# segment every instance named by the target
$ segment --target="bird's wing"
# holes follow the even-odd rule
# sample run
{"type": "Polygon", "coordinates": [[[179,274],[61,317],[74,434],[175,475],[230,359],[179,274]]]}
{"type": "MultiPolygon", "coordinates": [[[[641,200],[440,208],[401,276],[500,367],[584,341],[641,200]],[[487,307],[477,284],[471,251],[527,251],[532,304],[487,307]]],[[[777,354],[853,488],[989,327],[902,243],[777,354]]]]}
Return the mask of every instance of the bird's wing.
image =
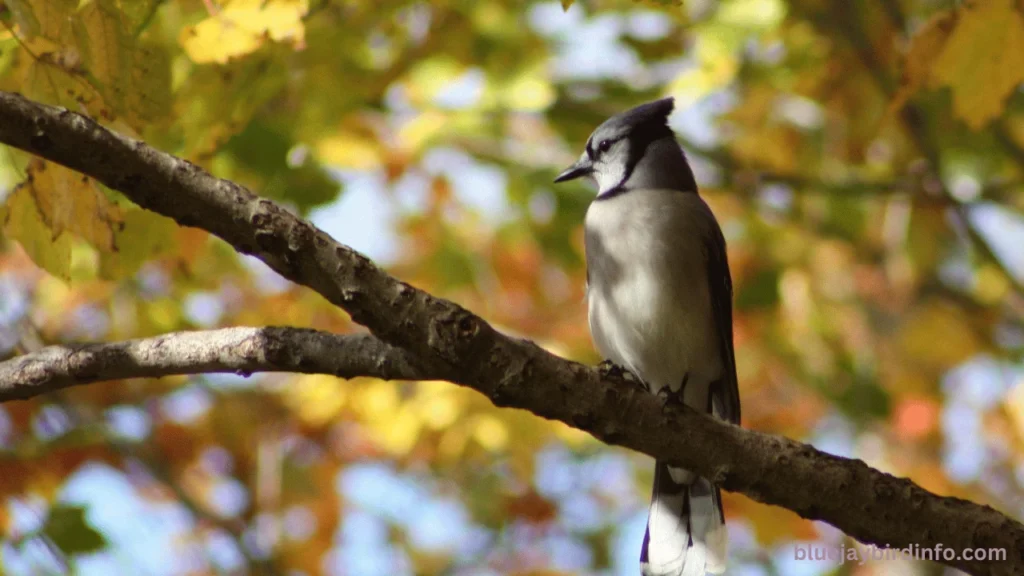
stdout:
{"type": "Polygon", "coordinates": [[[713,227],[713,233],[706,236],[704,249],[707,256],[709,290],[714,322],[719,335],[723,366],[723,377],[713,385],[709,400],[709,405],[716,395],[721,403],[721,417],[735,424],[739,424],[741,416],[740,402],[734,352],[732,314],[732,285],[728,262],[724,237],[717,223],[713,227]]]}

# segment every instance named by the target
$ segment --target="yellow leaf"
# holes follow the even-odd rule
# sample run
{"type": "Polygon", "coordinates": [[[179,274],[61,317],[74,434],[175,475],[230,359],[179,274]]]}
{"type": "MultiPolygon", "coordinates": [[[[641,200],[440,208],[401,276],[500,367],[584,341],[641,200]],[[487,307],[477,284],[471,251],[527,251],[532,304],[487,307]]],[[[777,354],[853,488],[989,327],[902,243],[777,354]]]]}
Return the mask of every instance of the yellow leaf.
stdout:
{"type": "Polygon", "coordinates": [[[298,415],[300,419],[314,426],[321,426],[329,422],[344,406],[346,398],[346,389],[337,378],[325,375],[305,375],[294,378],[291,384],[284,389],[285,401],[298,415]]]}
{"type": "Polygon", "coordinates": [[[595,442],[594,438],[589,434],[578,429],[557,421],[553,421],[552,425],[555,435],[561,440],[572,448],[579,448],[585,444],[595,442]]]}
{"type": "Polygon", "coordinates": [[[931,72],[935,60],[945,45],[958,20],[958,13],[952,9],[935,15],[917,32],[911,40],[903,64],[901,85],[890,106],[890,111],[896,111],[902,108],[908,99],[914,95],[925,83],[931,72]]]}
{"type": "Polygon", "coordinates": [[[52,276],[43,277],[36,289],[35,297],[41,310],[60,311],[67,309],[74,296],[74,292],[69,285],[52,276]]]}
{"type": "Polygon", "coordinates": [[[141,320],[145,320],[148,324],[146,329],[140,330],[143,334],[148,333],[165,333],[173,330],[177,328],[181,318],[180,303],[170,298],[161,298],[139,304],[142,311],[142,316],[141,320]]]}
{"type": "Polygon", "coordinates": [[[411,102],[418,107],[427,105],[438,93],[447,88],[465,72],[465,65],[447,56],[436,56],[417,63],[409,73],[406,85],[408,96],[411,102]]]}
{"type": "Polygon", "coordinates": [[[407,454],[415,445],[422,427],[422,422],[419,417],[414,406],[407,404],[401,407],[392,417],[384,418],[372,422],[376,438],[380,446],[394,455],[399,456],[407,454]]]}
{"type": "Polygon", "coordinates": [[[684,103],[693,102],[709,94],[726,86],[732,82],[739,70],[739,61],[736,56],[737,51],[731,36],[722,32],[732,30],[732,27],[716,26],[707,26],[699,29],[697,33],[699,40],[696,44],[696,66],[690,67],[671,82],[665,92],[675,96],[681,103],[676,105],[682,107],[684,103]]]}
{"type": "Polygon", "coordinates": [[[100,275],[104,278],[114,280],[127,277],[134,273],[148,260],[159,254],[168,252],[177,245],[177,225],[170,219],[149,211],[138,209],[125,212],[121,226],[115,229],[115,239],[116,251],[100,251],[100,275]]]}
{"type": "MultiPolygon", "coordinates": [[[[137,40],[132,19],[121,8],[121,0],[95,0],[81,3],[52,0],[33,0],[15,3],[15,16],[24,37],[13,57],[15,63],[5,79],[15,83],[18,91],[34,99],[88,113],[95,118],[109,120],[118,115],[137,131],[147,122],[168,116],[171,96],[169,59],[166,50],[153,43],[142,43],[137,40]]],[[[11,88],[5,81],[0,86],[11,88]]]]}
{"type": "Polygon", "coordinates": [[[935,83],[949,86],[953,93],[954,112],[972,129],[978,129],[1002,112],[1005,99],[1024,78],[1024,18],[1016,8],[1013,0],[989,0],[968,4],[963,8],[959,22],[934,65],[932,76],[935,83]]]}
{"type": "Polygon", "coordinates": [[[446,115],[436,111],[429,110],[421,113],[408,121],[399,129],[396,139],[402,149],[411,152],[418,152],[426,148],[446,127],[451,119],[446,115]]]}
{"type": "Polygon", "coordinates": [[[8,0],[7,4],[10,6],[21,35],[26,37],[41,36],[55,42],[65,42],[69,40],[72,33],[72,26],[73,16],[78,4],[78,0],[8,0]]]}
{"type": "Polygon", "coordinates": [[[401,401],[395,383],[381,380],[370,380],[359,388],[359,393],[356,397],[356,408],[367,421],[392,418],[398,409],[401,401]]]}
{"type": "Polygon", "coordinates": [[[21,187],[33,197],[42,219],[55,239],[66,230],[71,231],[102,251],[116,250],[115,232],[122,224],[121,210],[106,198],[91,179],[62,166],[34,158],[27,168],[27,179],[21,187]]]}
{"type": "Polygon", "coordinates": [[[766,124],[760,130],[744,132],[734,139],[731,145],[737,157],[755,166],[760,166],[782,173],[792,173],[797,166],[797,159],[794,155],[794,146],[789,145],[797,138],[790,127],[778,124],[766,124]]]}
{"type": "Polygon", "coordinates": [[[126,48],[130,40],[115,16],[105,11],[96,2],[91,2],[78,11],[75,20],[75,32],[82,49],[84,61],[88,62],[89,70],[100,84],[110,85],[126,67],[127,54],[126,48]]]}
{"type": "Polygon", "coordinates": [[[41,36],[36,36],[13,45],[12,63],[0,80],[0,88],[20,92],[31,99],[50,104],[62,106],[78,111],[85,111],[96,118],[103,115],[102,98],[96,89],[78,75],[83,71],[80,52],[72,45],[61,45],[41,36]]]}
{"type": "Polygon", "coordinates": [[[457,420],[461,413],[463,408],[462,404],[453,392],[453,387],[446,383],[446,388],[440,388],[432,381],[419,383],[419,392],[414,403],[419,412],[419,417],[427,428],[434,430],[439,430],[447,428],[457,420]]]}
{"type": "Polygon", "coordinates": [[[182,34],[181,43],[186,52],[193,61],[199,63],[205,63],[214,62],[225,63],[231,58],[249,53],[257,49],[262,42],[261,36],[254,34],[228,19],[227,13],[216,16],[212,16],[190,29],[186,29],[182,34]]]}
{"type": "Polygon", "coordinates": [[[494,452],[500,451],[507,445],[509,437],[509,432],[506,424],[494,416],[490,415],[482,415],[477,418],[473,432],[474,439],[483,447],[489,451],[494,452]]]}
{"type": "Polygon", "coordinates": [[[308,10],[308,2],[304,0],[235,0],[219,13],[213,15],[194,26],[184,29],[180,37],[180,42],[191,59],[198,63],[218,62],[225,63],[230,59],[250,53],[260,47],[267,38],[277,42],[288,40],[300,47],[304,41],[305,29],[302,19],[308,10]]]}
{"type": "Polygon", "coordinates": [[[2,215],[3,232],[5,236],[17,240],[33,262],[49,273],[67,282],[70,278],[70,268],[72,240],[66,233],[54,238],[49,228],[45,223],[33,197],[25,188],[21,187],[8,197],[2,215]]]}
{"type": "Polygon", "coordinates": [[[1016,386],[1007,394],[1006,401],[1006,410],[1015,426],[1018,434],[1020,438],[1024,439],[1024,378],[1016,383],[1016,386]]]}
{"type": "Polygon", "coordinates": [[[168,116],[171,96],[170,73],[170,60],[165,48],[156,44],[137,41],[124,12],[111,0],[103,0],[84,5],[75,18],[75,33],[82,52],[83,61],[89,72],[88,81],[97,88],[112,111],[124,117],[128,124],[137,129],[154,120],[168,116]]]}
{"type": "Polygon", "coordinates": [[[803,519],[788,510],[766,506],[760,503],[746,499],[735,498],[727,500],[724,506],[727,515],[738,514],[750,525],[760,546],[773,546],[781,542],[791,542],[795,540],[811,540],[820,537],[811,521],[803,519]]]}
{"type": "Polygon", "coordinates": [[[362,135],[351,132],[339,131],[317,143],[317,156],[323,162],[333,166],[364,170],[376,168],[381,164],[381,152],[377,142],[362,135]]]}
{"type": "Polygon", "coordinates": [[[465,449],[469,436],[469,431],[466,426],[455,426],[448,429],[443,435],[438,444],[438,452],[441,459],[451,461],[457,460],[461,455],[465,449]]]}
{"type": "Polygon", "coordinates": [[[542,111],[552,104],[556,97],[555,91],[541,70],[534,70],[518,76],[500,90],[501,101],[507,108],[527,111],[542,111]]]}
{"type": "Polygon", "coordinates": [[[729,0],[722,3],[721,7],[716,15],[717,21],[730,26],[751,29],[771,29],[777,26],[786,15],[786,5],[780,0],[729,0]]]}
{"type": "Polygon", "coordinates": [[[908,362],[921,363],[939,369],[945,369],[956,365],[971,357],[981,349],[982,345],[970,324],[970,320],[962,310],[946,303],[935,301],[928,302],[914,310],[901,328],[899,335],[900,348],[908,362]]]}
{"type": "Polygon", "coordinates": [[[981,302],[988,305],[994,306],[1003,301],[1008,297],[1012,288],[1008,279],[995,265],[989,264],[984,264],[978,267],[975,277],[975,281],[972,287],[972,291],[976,298],[981,302]]]}
{"type": "Polygon", "coordinates": [[[96,2],[112,13],[116,14],[121,25],[133,36],[137,36],[142,25],[154,16],[156,11],[165,0],[80,0],[80,7],[89,2],[96,2]]]}

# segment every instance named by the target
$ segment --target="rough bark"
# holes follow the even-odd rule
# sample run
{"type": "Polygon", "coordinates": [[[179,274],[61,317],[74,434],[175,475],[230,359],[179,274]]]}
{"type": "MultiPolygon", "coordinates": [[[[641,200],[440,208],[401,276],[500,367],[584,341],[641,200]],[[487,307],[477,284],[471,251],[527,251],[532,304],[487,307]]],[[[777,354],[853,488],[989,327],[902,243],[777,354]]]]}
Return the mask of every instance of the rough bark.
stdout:
{"type": "Polygon", "coordinates": [[[31,397],[80,384],[121,379],[207,373],[234,373],[246,376],[256,372],[285,372],[330,374],[344,378],[371,376],[386,379],[415,379],[424,377],[408,354],[367,334],[339,335],[308,329],[276,327],[234,327],[224,329],[170,333],[155,337],[118,342],[77,345],[56,345],[0,363],[0,402],[31,397]]]}
{"type": "Polygon", "coordinates": [[[476,389],[497,405],[519,408],[573,425],[608,443],[622,445],[693,470],[732,490],[764,503],[785,507],[804,517],[826,521],[862,542],[897,548],[942,546],[959,552],[973,547],[1006,549],[1007,562],[983,562],[955,559],[944,562],[975,574],[1024,574],[1024,525],[986,506],[930,493],[910,481],[874,470],[861,461],[828,455],[793,440],[736,428],[685,408],[664,407],[658,398],[641,391],[625,379],[553,356],[531,342],[502,335],[477,316],[448,301],[437,299],[389,276],[363,256],[333,240],[328,234],[233,182],[215,178],[197,166],[111,132],[91,120],[72,112],[32,102],[18,95],[0,92],[0,141],[84,173],[125,194],[140,206],[215,234],[243,253],[255,255],[288,279],[311,288],[346,311],[384,343],[407,354],[423,377],[447,380],[476,389]]]}

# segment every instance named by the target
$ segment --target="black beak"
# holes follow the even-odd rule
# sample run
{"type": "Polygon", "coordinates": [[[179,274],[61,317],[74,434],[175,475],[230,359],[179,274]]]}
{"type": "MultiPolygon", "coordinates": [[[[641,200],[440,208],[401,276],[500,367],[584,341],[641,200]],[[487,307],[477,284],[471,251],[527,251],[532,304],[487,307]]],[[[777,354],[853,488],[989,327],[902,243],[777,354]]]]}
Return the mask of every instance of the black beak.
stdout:
{"type": "Polygon", "coordinates": [[[567,168],[555,178],[554,183],[558,183],[567,181],[591,174],[593,170],[593,166],[591,160],[585,154],[575,163],[567,168]]]}

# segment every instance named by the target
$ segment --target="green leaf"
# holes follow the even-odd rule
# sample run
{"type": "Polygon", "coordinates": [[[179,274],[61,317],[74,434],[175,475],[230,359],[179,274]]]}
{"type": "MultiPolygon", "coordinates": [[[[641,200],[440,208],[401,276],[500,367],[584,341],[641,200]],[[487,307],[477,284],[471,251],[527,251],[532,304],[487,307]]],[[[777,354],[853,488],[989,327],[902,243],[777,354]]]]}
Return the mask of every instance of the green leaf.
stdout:
{"type": "Polygon", "coordinates": [[[866,212],[866,207],[863,201],[856,198],[838,196],[829,198],[827,217],[822,223],[822,233],[833,235],[855,242],[860,236],[865,226],[866,212]]]}
{"type": "Polygon", "coordinates": [[[834,395],[833,402],[847,415],[854,421],[867,422],[884,419],[888,416],[891,410],[891,399],[887,391],[880,387],[877,381],[869,381],[864,378],[856,378],[854,383],[844,388],[841,393],[834,395]]]}
{"type": "Polygon", "coordinates": [[[824,396],[830,399],[833,405],[854,423],[861,424],[883,420],[890,415],[892,408],[892,400],[889,393],[875,375],[858,364],[851,356],[843,355],[837,358],[837,371],[832,378],[819,381],[817,385],[824,396]]]}
{"type": "Polygon", "coordinates": [[[313,159],[313,154],[307,153],[296,166],[289,165],[288,158],[296,144],[288,134],[267,123],[257,120],[250,123],[242,132],[231,139],[225,149],[239,167],[259,179],[253,185],[261,195],[294,203],[304,213],[314,207],[328,203],[337,198],[341,188],[339,182],[330,176],[326,169],[313,159]]]}
{"type": "Polygon", "coordinates": [[[779,300],[778,286],[780,274],[778,269],[771,268],[760,270],[751,278],[740,285],[736,297],[736,306],[738,310],[747,310],[773,307],[779,300]]]}
{"type": "Polygon", "coordinates": [[[107,543],[103,535],[91,526],[85,518],[86,510],[84,506],[62,504],[51,509],[42,531],[60,550],[69,555],[86,554],[101,551],[106,547],[107,543]]]}
{"type": "Polygon", "coordinates": [[[446,289],[450,289],[470,285],[476,277],[476,264],[471,254],[467,253],[465,245],[450,234],[446,233],[441,245],[433,258],[433,264],[440,270],[445,270],[445,275],[439,281],[441,286],[446,289]]]}
{"type": "Polygon", "coordinates": [[[248,57],[235,59],[223,66],[198,66],[175,92],[176,110],[176,127],[184,147],[178,153],[189,158],[207,159],[222,147],[232,136],[246,128],[256,112],[287,85],[288,72],[280,53],[283,49],[270,46],[248,57]]]}

